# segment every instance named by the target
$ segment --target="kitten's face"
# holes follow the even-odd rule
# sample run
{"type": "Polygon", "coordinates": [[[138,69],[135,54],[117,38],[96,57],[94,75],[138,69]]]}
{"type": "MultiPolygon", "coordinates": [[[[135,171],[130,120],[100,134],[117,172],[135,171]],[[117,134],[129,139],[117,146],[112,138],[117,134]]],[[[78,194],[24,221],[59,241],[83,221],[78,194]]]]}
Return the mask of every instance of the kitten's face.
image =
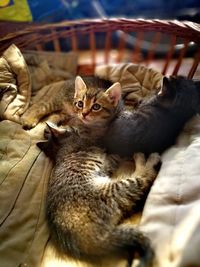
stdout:
{"type": "Polygon", "coordinates": [[[163,79],[163,84],[161,89],[157,96],[158,102],[161,106],[170,109],[175,109],[180,111],[185,114],[187,113],[188,114],[194,111],[199,112],[200,106],[200,101],[198,89],[198,86],[196,86],[193,80],[185,78],[186,77],[179,76],[175,77],[171,76],[169,78],[165,77],[163,79]]]}
{"type": "Polygon", "coordinates": [[[121,97],[121,87],[119,83],[114,83],[112,86],[105,90],[98,88],[94,86],[87,87],[87,86],[83,79],[79,76],[77,76],[75,82],[74,108],[76,114],[79,119],[85,124],[90,126],[92,125],[105,124],[112,119],[117,109],[118,104],[121,97]]]}

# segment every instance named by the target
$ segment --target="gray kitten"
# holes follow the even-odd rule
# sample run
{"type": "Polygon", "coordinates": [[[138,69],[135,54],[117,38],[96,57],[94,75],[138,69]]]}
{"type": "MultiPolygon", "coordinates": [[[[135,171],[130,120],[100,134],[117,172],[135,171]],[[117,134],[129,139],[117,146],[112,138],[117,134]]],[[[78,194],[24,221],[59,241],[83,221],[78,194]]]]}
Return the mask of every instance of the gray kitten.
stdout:
{"type": "Polygon", "coordinates": [[[118,156],[108,155],[102,149],[95,146],[93,141],[85,138],[81,138],[75,130],[65,131],[62,136],[56,129],[50,127],[51,130],[48,134],[49,141],[45,143],[39,143],[38,146],[49,156],[54,156],[55,166],[49,182],[47,196],[47,217],[51,231],[58,247],[62,252],[67,253],[76,258],[83,259],[94,259],[112,254],[120,254],[124,257],[126,256],[130,265],[134,257],[134,253],[138,253],[140,257],[140,262],[137,266],[152,266],[153,258],[154,255],[148,238],[132,225],[123,223],[123,220],[130,211],[136,210],[137,206],[148,192],[157,174],[154,167],[159,162],[160,158],[158,154],[153,154],[146,160],[143,154],[139,153],[134,155],[135,172],[125,178],[117,179],[112,177],[119,164],[119,160],[118,156]]]}
{"type": "Polygon", "coordinates": [[[104,145],[107,149],[107,153],[118,154],[121,156],[129,157],[136,152],[141,152],[147,155],[154,152],[162,153],[166,149],[175,143],[177,137],[183,128],[186,122],[193,116],[200,111],[200,82],[187,79],[183,77],[169,77],[171,78],[164,77],[162,88],[158,94],[143,102],[134,112],[122,111],[116,117],[110,124],[107,131],[104,136],[104,145]]]}

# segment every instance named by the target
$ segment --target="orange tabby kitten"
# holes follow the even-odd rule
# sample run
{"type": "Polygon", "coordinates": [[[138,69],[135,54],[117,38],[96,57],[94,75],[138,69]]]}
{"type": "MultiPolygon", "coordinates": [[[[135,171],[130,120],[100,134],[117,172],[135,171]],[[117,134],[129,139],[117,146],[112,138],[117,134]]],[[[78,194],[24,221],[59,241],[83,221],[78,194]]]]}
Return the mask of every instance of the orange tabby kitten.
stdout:
{"type": "Polygon", "coordinates": [[[99,124],[103,123],[112,119],[116,112],[116,107],[118,103],[121,96],[121,88],[118,82],[114,85],[109,81],[93,76],[86,76],[82,78],[78,76],[74,79],[72,79],[65,82],[59,82],[55,88],[56,92],[55,93],[54,88],[49,88],[49,90],[22,115],[21,122],[24,127],[29,129],[36,126],[40,120],[49,115],[55,112],[59,112],[60,116],[59,119],[64,118],[66,119],[67,115],[73,116],[73,112],[77,113],[79,119],[85,124],[90,124],[90,122],[94,122],[99,124]],[[73,100],[74,102],[74,108],[73,105],[73,100]]]}

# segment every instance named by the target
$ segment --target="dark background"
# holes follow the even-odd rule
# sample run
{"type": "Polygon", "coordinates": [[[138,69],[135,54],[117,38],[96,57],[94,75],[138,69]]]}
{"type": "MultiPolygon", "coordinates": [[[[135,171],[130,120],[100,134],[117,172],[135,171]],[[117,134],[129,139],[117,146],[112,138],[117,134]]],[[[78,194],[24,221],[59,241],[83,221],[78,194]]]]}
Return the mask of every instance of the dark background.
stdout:
{"type": "Polygon", "coordinates": [[[70,20],[74,19],[91,18],[115,17],[138,18],[152,18],[169,19],[188,20],[200,23],[200,0],[90,0],[42,0],[44,1],[36,0],[27,0],[30,7],[34,21],[47,22],[57,22],[66,19],[70,20]]]}

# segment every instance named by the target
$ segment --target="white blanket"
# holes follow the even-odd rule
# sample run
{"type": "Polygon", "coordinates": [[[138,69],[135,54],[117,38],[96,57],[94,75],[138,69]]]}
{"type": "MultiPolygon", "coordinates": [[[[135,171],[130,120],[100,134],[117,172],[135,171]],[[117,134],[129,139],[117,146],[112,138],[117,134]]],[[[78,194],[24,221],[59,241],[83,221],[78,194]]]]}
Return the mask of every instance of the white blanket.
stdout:
{"type": "Polygon", "coordinates": [[[144,208],[141,225],[141,228],[148,234],[152,241],[155,248],[157,259],[157,266],[162,267],[179,267],[200,266],[200,116],[195,116],[187,125],[185,129],[179,137],[176,145],[167,150],[162,156],[163,163],[161,169],[151,190],[144,208]]]}

